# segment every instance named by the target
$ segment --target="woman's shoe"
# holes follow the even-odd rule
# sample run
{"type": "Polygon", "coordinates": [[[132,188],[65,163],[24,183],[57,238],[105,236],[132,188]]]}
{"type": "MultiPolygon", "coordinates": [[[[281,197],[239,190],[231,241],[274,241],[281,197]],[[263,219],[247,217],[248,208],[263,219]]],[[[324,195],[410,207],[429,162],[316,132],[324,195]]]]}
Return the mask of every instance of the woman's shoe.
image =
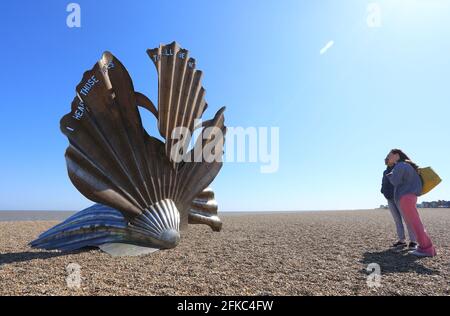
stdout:
{"type": "Polygon", "coordinates": [[[435,249],[433,247],[432,250],[430,252],[426,252],[418,248],[417,249],[409,252],[409,254],[411,254],[418,257],[433,257],[437,255],[437,253],[435,249]]]}
{"type": "Polygon", "coordinates": [[[408,245],[408,250],[411,250],[412,251],[417,249],[418,245],[416,242],[410,242],[408,245]]]}
{"type": "Polygon", "coordinates": [[[406,242],[402,241],[398,241],[391,246],[394,248],[403,248],[407,246],[406,242]]]}

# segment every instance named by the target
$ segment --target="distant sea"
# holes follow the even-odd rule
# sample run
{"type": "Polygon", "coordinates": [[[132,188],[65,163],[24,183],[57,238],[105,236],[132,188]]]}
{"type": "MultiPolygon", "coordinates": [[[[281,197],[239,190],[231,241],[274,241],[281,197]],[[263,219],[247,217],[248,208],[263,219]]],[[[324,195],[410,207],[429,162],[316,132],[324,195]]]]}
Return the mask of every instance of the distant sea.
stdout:
{"type": "MultiPolygon", "coordinates": [[[[0,222],[3,221],[62,221],[77,212],[71,211],[0,211],[0,222]]],[[[243,212],[227,211],[219,211],[219,216],[225,216],[254,215],[285,214],[293,213],[324,212],[328,212],[351,211],[363,211],[361,210],[335,210],[337,211],[329,210],[303,210],[299,211],[247,211],[243,212]]],[[[374,211],[373,210],[366,210],[368,211],[374,211]]]]}
{"type": "Polygon", "coordinates": [[[0,221],[39,221],[37,220],[44,221],[62,221],[70,216],[76,212],[70,211],[0,211],[0,221]]]}

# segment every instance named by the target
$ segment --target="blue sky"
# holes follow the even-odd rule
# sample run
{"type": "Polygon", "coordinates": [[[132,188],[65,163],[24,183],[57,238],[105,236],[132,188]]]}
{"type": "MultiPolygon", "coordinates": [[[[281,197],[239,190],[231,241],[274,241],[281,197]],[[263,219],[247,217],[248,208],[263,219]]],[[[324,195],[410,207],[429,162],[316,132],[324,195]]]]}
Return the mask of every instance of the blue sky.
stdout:
{"type": "Polygon", "coordinates": [[[277,173],[261,174],[259,164],[243,163],[227,163],[212,185],[221,211],[344,209],[373,208],[386,203],[379,193],[384,157],[391,148],[402,147],[420,166],[432,166],[445,181],[424,200],[450,199],[450,147],[448,143],[450,132],[450,19],[450,0],[328,1],[275,1],[270,0],[202,1],[77,1],[81,7],[81,28],[68,28],[66,22],[68,1],[30,1],[0,1],[1,72],[0,81],[2,96],[0,108],[0,210],[77,210],[92,204],[73,187],[67,175],[64,156],[68,141],[59,131],[59,119],[69,111],[75,89],[84,71],[91,68],[105,50],[109,50],[122,61],[132,76],[136,90],[145,93],[156,103],[157,73],[144,50],[175,40],[197,58],[197,68],[202,69],[209,107],[205,117],[211,117],[220,106],[227,105],[226,122],[229,126],[280,127],[280,161],[277,173]],[[379,29],[367,26],[367,5],[372,2],[380,4],[382,24],[379,29]],[[319,52],[331,40],[334,44],[323,56],[319,52]]]}

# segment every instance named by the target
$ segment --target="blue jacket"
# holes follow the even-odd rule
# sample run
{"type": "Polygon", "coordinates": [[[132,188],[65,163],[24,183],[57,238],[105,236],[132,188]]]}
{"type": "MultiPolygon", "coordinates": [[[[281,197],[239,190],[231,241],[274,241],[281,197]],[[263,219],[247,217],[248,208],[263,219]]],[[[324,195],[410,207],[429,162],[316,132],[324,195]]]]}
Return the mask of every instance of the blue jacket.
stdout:
{"type": "Polygon", "coordinates": [[[383,173],[382,183],[381,192],[387,200],[393,200],[394,198],[394,187],[389,180],[387,176],[387,174],[391,172],[392,171],[394,167],[393,166],[389,167],[389,165],[386,170],[383,173]]]}
{"type": "Polygon", "coordinates": [[[422,193],[422,189],[423,185],[420,177],[418,173],[409,163],[403,162],[398,162],[394,167],[392,171],[386,175],[394,187],[394,198],[397,203],[403,195],[409,194],[413,194],[418,196],[422,193]]]}

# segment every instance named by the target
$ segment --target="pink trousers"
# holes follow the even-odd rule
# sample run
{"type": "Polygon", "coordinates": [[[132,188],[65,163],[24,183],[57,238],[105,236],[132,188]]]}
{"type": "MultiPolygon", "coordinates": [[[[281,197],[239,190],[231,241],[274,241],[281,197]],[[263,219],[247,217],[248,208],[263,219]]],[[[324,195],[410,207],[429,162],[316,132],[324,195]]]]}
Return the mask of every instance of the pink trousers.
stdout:
{"type": "Polygon", "coordinates": [[[404,219],[408,226],[412,228],[416,236],[419,245],[418,250],[424,253],[426,253],[432,256],[436,255],[436,252],[432,242],[424,227],[422,223],[416,206],[417,202],[417,196],[413,194],[407,194],[400,198],[400,207],[402,210],[404,219]]]}

